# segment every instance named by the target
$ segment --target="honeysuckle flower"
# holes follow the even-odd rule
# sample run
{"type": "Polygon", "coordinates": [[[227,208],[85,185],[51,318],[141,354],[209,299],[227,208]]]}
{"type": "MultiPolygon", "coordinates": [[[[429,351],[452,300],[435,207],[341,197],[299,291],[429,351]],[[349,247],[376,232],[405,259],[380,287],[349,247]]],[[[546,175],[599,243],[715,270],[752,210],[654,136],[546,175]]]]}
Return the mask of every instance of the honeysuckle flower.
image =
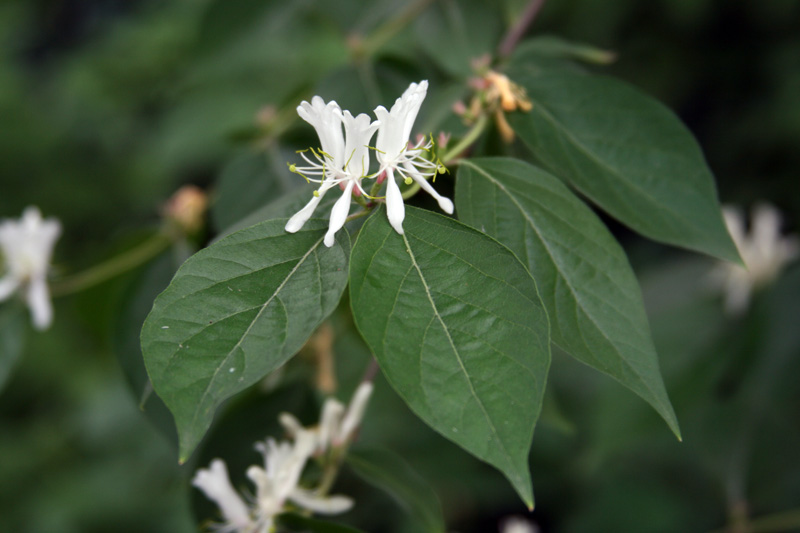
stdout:
{"type": "Polygon", "coordinates": [[[347,511],[352,507],[352,500],[344,496],[321,496],[312,491],[301,488],[298,484],[305,464],[314,452],[317,442],[316,433],[300,429],[295,435],[294,443],[284,442],[278,443],[272,439],[268,439],[263,443],[259,443],[255,446],[264,456],[265,467],[251,466],[247,471],[247,475],[257,487],[256,504],[259,521],[263,523],[270,522],[275,515],[282,511],[287,500],[302,508],[321,514],[335,514],[347,511]]]}
{"type": "Polygon", "coordinates": [[[48,328],[52,321],[53,311],[46,279],[54,246],[61,232],[60,223],[55,219],[43,219],[38,208],[32,206],[26,208],[20,220],[6,220],[0,223],[0,249],[5,260],[6,272],[0,280],[0,301],[6,300],[17,291],[21,292],[30,310],[34,327],[40,330],[48,328]]]}
{"type": "Polygon", "coordinates": [[[314,452],[317,442],[317,433],[300,428],[294,436],[294,443],[286,441],[278,442],[272,439],[257,443],[256,448],[264,457],[264,466],[253,465],[247,469],[246,474],[256,487],[256,492],[251,505],[247,504],[231,485],[225,463],[219,459],[213,460],[209,469],[199,469],[193,480],[193,484],[205,493],[207,497],[217,503],[225,520],[219,529],[226,532],[247,533],[273,533],[275,516],[286,510],[286,503],[290,502],[300,508],[321,514],[336,514],[349,510],[353,504],[352,499],[344,496],[325,496],[299,486],[300,477],[308,460],[314,452]]]}
{"type": "Polygon", "coordinates": [[[312,199],[287,222],[285,229],[291,233],[297,232],[311,216],[326,192],[337,184],[344,189],[342,195],[331,210],[329,228],[324,239],[324,244],[329,247],[333,246],[335,233],[344,225],[348,214],[353,193],[367,195],[359,182],[369,174],[369,141],[379,125],[363,113],[354,118],[348,110],[343,112],[333,100],[326,104],[321,97],[315,96],[310,103],[304,101],[297,109],[299,116],[314,127],[319,137],[321,145],[321,150],[311,149],[300,153],[307,166],[290,165],[290,170],[304,176],[308,181],[321,184],[312,199]]]}
{"type": "Polygon", "coordinates": [[[312,432],[316,437],[314,453],[321,454],[332,448],[338,448],[352,440],[361,422],[373,389],[373,383],[365,381],[358,386],[347,408],[340,402],[333,398],[327,398],[323,406],[319,425],[310,429],[304,428],[294,416],[288,413],[281,413],[279,420],[291,436],[299,435],[304,432],[312,432]]]}
{"type": "Polygon", "coordinates": [[[433,178],[443,166],[439,161],[432,161],[424,157],[424,153],[429,153],[433,146],[433,141],[424,138],[415,145],[409,147],[409,138],[414,123],[427,91],[428,83],[426,79],[417,84],[413,82],[388,112],[384,106],[377,107],[374,112],[380,123],[377,134],[375,150],[380,167],[378,173],[386,172],[386,203],[389,222],[399,234],[403,234],[402,224],[405,213],[403,200],[399,187],[395,181],[395,171],[408,185],[415,181],[423,189],[434,197],[442,210],[450,215],[455,209],[451,200],[438,194],[426,178],[433,178]]]}
{"type": "Polygon", "coordinates": [[[220,530],[242,533],[256,533],[257,525],[250,515],[250,511],[247,505],[231,484],[226,464],[222,459],[213,459],[208,469],[201,469],[197,471],[192,481],[193,485],[202,491],[211,500],[217,504],[225,521],[220,530]]]}
{"type": "Polygon", "coordinates": [[[754,207],[751,214],[750,233],[745,232],[745,221],[741,211],[732,207],[724,207],[723,212],[726,224],[747,268],[729,263],[720,264],[712,275],[712,283],[724,293],[724,308],[726,312],[733,315],[740,314],[747,308],[753,291],[775,279],[785,265],[798,256],[800,252],[800,242],[796,236],[783,237],[780,232],[781,218],[779,211],[773,206],[768,204],[759,204],[754,207]]]}

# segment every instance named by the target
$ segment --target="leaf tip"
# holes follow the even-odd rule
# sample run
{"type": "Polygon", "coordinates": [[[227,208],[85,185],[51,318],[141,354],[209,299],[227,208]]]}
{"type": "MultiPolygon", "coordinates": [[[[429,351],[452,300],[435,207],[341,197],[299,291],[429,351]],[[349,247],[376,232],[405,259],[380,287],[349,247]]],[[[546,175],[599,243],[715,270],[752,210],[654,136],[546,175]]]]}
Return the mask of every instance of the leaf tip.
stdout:
{"type": "MultiPolygon", "coordinates": [[[[682,442],[682,436],[680,428],[676,418],[668,421],[668,424],[672,432],[675,436],[679,442],[682,442]]],[[[672,416],[674,417],[674,412],[672,416]]]]}

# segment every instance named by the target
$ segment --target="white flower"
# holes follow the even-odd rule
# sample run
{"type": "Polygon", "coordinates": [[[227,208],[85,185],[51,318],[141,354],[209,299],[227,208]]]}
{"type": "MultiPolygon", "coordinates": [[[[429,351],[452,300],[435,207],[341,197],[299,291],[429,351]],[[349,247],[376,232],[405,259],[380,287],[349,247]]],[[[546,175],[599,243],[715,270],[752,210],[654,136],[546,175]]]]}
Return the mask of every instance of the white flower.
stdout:
{"type": "Polygon", "coordinates": [[[285,502],[288,500],[301,507],[320,514],[336,514],[349,510],[352,506],[352,499],[342,496],[321,496],[298,486],[301,474],[307,461],[313,453],[317,442],[316,436],[313,432],[302,430],[295,435],[295,441],[293,445],[288,442],[277,443],[272,438],[255,446],[263,454],[265,467],[252,466],[247,470],[247,475],[257,487],[256,504],[259,521],[264,523],[271,522],[272,518],[283,510],[285,502]]]}
{"type": "Polygon", "coordinates": [[[402,224],[405,213],[401,192],[394,178],[395,171],[403,178],[406,184],[411,184],[413,179],[423,189],[434,197],[442,210],[449,214],[453,214],[454,208],[452,201],[436,192],[426,178],[435,176],[441,167],[440,162],[427,160],[422,155],[431,150],[433,145],[432,139],[426,143],[424,138],[409,149],[409,138],[411,130],[427,91],[428,82],[424,80],[418,84],[413,82],[388,112],[383,106],[377,107],[374,112],[380,123],[376,141],[376,157],[380,165],[379,173],[386,172],[386,197],[387,213],[390,223],[399,234],[403,234],[402,224]]]}
{"type": "Polygon", "coordinates": [[[749,234],[745,232],[745,219],[737,208],[727,207],[723,209],[724,218],[729,231],[747,268],[728,263],[720,265],[713,274],[712,282],[724,292],[724,308],[729,314],[738,315],[747,308],[753,291],[775,279],[785,265],[798,256],[800,246],[796,236],[782,237],[780,233],[781,217],[777,209],[770,204],[759,204],[752,209],[751,225],[749,234]]]}
{"type": "Polygon", "coordinates": [[[320,187],[309,202],[287,222],[285,229],[291,233],[297,232],[311,216],[313,212],[327,191],[337,184],[343,188],[343,194],[333,207],[330,216],[329,229],[324,238],[325,245],[331,247],[334,242],[334,235],[344,224],[348,214],[353,193],[366,195],[359,182],[369,174],[369,141],[380,123],[371,121],[369,115],[363,114],[353,117],[348,110],[343,112],[333,100],[326,105],[320,96],[315,96],[310,104],[304,100],[297,109],[299,116],[314,127],[320,139],[321,150],[312,149],[300,154],[308,166],[289,165],[291,170],[302,175],[309,181],[319,183],[320,187]],[[343,125],[345,134],[341,133],[343,125]]]}
{"type": "Polygon", "coordinates": [[[289,434],[293,436],[310,432],[314,434],[316,438],[314,454],[324,453],[331,448],[336,448],[348,443],[352,440],[360,424],[373,389],[373,383],[364,380],[357,388],[346,411],[343,404],[334,398],[329,398],[325,401],[318,426],[311,429],[304,428],[294,416],[288,413],[281,413],[280,420],[289,434]]]}
{"type": "Polygon", "coordinates": [[[538,533],[539,529],[532,523],[519,516],[513,516],[504,520],[501,529],[501,533],[538,533]]]}
{"type": "Polygon", "coordinates": [[[211,463],[209,469],[199,469],[192,480],[193,485],[204,492],[207,497],[216,503],[225,519],[225,523],[221,529],[225,531],[235,531],[241,533],[250,533],[256,531],[256,524],[251,518],[249,508],[230,483],[228,472],[225,462],[220,459],[214,459],[211,463]]]}
{"type": "Polygon", "coordinates": [[[321,514],[336,514],[349,510],[353,504],[352,499],[342,496],[323,496],[299,486],[299,481],[307,461],[314,452],[317,442],[316,433],[300,429],[296,434],[294,443],[270,439],[256,444],[256,448],[264,456],[264,466],[251,465],[245,473],[257,488],[253,504],[249,507],[230,484],[225,463],[218,458],[211,462],[210,469],[199,469],[193,480],[193,484],[200,489],[219,506],[225,521],[221,529],[228,532],[247,533],[269,533],[273,531],[274,517],[284,511],[287,500],[306,510],[321,514]]]}
{"type": "Polygon", "coordinates": [[[8,270],[0,280],[0,301],[7,299],[16,291],[21,290],[30,309],[34,326],[41,331],[48,328],[52,321],[53,312],[46,279],[54,246],[61,232],[60,223],[54,219],[43,220],[40,211],[35,207],[27,207],[19,221],[6,220],[0,224],[0,246],[8,270]]]}

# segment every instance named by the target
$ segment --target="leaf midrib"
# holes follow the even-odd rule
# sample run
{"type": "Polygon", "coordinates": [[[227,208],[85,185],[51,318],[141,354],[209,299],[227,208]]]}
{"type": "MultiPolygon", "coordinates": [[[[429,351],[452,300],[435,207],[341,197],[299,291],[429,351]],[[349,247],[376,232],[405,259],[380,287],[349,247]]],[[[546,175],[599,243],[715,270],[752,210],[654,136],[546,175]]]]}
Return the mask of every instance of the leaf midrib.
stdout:
{"type": "Polygon", "coordinates": [[[432,309],[444,332],[461,370],[466,379],[470,393],[480,407],[483,414],[492,432],[500,446],[507,460],[509,465],[513,467],[514,462],[490,417],[486,408],[481,400],[478,396],[458,350],[443,319],[440,314],[431,294],[428,284],[417,262],[407,237],[404,233],[402,236],[409,256],[415,269],[419,276],[432,309]]]}
{"type": "MultiPolygon", "coordinates": [[[[628,366],[651,393],[657,398],[659,397],[647,381],[643,379],[642,375],[638,371],[619,350],[614,342],[608,336],[603,328],[599,327],[594,317],[586,311],[581,301],[577,296],[574,288],[569,279],[560,273],[561,271],[559,265],[549,247],[546,239],[542,236],[537,227],[524,209],[509,192],[504,185],[470,161],[464,160],[462,164],[474,169],[480,174],[484,176],[506,195],[518,209],[530,226],[536,233],[544,245],[547,252],[554,264],[558,267],[559,277],[564,280],[566,284],[585,316],[587,316],[599,331],[608,341],[620,358],[628,366]]],[[[551,338],[551,340],[554,344],[565,352],[569,353],[569,350],[551,338]]],[[[668,412],[669,411],[660,401],[658,404],[668,412]]]]}
{"type": "Polygon", "coordinates": [[[197,407],[194,411],[191,426],[195,425],[202,406],[211,390],[211,385],[216,379],[221,369],[225,366],[235,350],[240,346],[264,311],[273,300],[280,292],[305,261],[319,246],[323,240],[321,236],[298,261],[281,283],[270,296],[250,323],[245,331],[237,342],[228,352],[214,371],[200,399],[197,403],[197,407]]]}

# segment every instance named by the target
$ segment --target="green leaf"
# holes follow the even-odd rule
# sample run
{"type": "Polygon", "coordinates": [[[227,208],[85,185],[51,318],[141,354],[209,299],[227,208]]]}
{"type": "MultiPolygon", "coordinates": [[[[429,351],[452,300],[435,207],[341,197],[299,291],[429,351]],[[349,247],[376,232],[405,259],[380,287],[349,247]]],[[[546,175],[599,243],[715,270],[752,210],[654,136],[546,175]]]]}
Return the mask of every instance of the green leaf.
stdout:
{"type": "Polygon", "coordinates": [[[516,65],[509,73],[511,79],[525,88],[533,104],[531,112],[509,114],[509,123],[543,164],[620,221],[649,238],[709,254],[722,259],[740,262],[737,250],[726,230],[718,203],[713,177],[694,138],[682,123],[663,105],[626,84],[608,77],[585,75],[561,69],[557,71],[516,65]]]}
{"type": "Polygon", "coordinates": [[[598,217],[559,180],[541,169],[517,160],[502,158],[463,160],[459,168],[456,191],[456,205],[461,220],[484,231],[509,247],[528,267],[536,280],[551,323],[551,338],[553,343],[582,362],[614,378],[650,403],[680,439],[678,423],[664,386],[638,283],[622,249],[598,217]]]}
{"type": "Polygon", "coordinates": [[[2,391],[23,351],[26,328],[26,313],[24,307],[19,299],[15,299],[0,306],[0,391],[2,391]]]}
{"type": "Polygon", "coordinates": [[[384,490],[394,497],[419,523],[423,531],[434,533],[445,532],[445,526],[440,503],[438,497],[429,484],[414,471],[401,457],[386,449],[367,449],[349,450],[346,460],[355,473],[369,483],[384,490]]]}
{"type": "Polygon", "coordinates": [[[534,427],[540,411],[550,360],[547,316],[531,275],[508,249],[480,232],[444,216],[407,206],[403,236],[394,232],[382,207],[363,225],[350,260],[351,304],[356,325],[375,355],[388,381],[416,414],[437,431],[504,473],[528,506],[534,505],[527,459],[534,427]]]}
{"type": "Polygon", "coordinates": [[[349,526],[307,517],[294,513],[284,513],[277,516],[276,522],[283,530],[295,532],[316,533],[363,533],[362,531],[349,526]]]}
{"type": "Polygon", "coordinates": [[[336,308],[347,282],[347,260],[351,245],[346,230],[338,232],[336,245],[327,249],[322,243],[327,221],[312,219],[295,235],[284,232],[285,219],[267,221],[232,234],[194,255],[179,269],[170,285],[156,300],[142,330],[142,350],[153,387],[173,414],[178,429],[181,461],[185,461],[209,427],[216,407],[227,398],[253,384],[294,355],[316,328],[336,308]]]}

